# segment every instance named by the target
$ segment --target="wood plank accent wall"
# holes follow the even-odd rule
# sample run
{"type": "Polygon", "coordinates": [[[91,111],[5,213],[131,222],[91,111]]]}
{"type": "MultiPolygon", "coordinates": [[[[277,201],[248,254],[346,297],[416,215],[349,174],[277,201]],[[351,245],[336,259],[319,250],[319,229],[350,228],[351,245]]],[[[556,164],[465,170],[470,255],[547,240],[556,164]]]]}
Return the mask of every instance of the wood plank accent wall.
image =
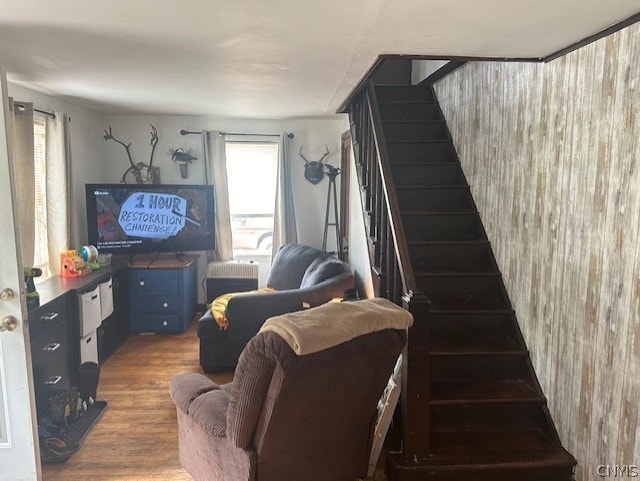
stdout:
{"type": "Polygon", "coordinates": [[[472,62],[436,84],[436,90],[524,334],[562,442],[578,460],[577,481],[599,480],[597,465],[640,465],[640,24],[636,24],[546,64],[472,62]]]}

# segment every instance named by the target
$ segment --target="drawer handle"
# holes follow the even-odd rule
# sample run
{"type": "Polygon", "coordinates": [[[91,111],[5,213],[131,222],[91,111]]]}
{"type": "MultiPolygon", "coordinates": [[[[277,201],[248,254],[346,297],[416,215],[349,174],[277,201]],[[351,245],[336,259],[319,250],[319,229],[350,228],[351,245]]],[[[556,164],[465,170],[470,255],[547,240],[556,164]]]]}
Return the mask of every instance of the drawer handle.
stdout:
{"type": "Polygon", "coordinates": [[[164,304],[163,302],[163,307],[166,308],[170,307],[169,306],[169,305],[166,301],[164,304]]]}
{"type": "Polygon", "coordinates": [[[59,347],[60,349],[61,344],[57,342],[53,342],[44,346],[43,349],[45,351],[50,351],[48,352],[56,351],[59,347]]]}
{"type": "Polygon", "coordinates": [[[162,324],[164,327],[168,326],[168,323],[165,319],[162,323],[162,324]]]}
{"type": "Polygon", "coordinates": [[[62,376],[61,376],[58,375],[50,377],[47,381],[44,382],[45,385],[55,385],[59,383],[62,379],[62,376]]]}
{"type": "Polygon", "coordinates": [[[144,280],[140,280],[139,283],[140,286],[144,286],[145,284],[144,280]]]}
{"type": "Polygon", "coordinates": [[[98,295],[96,294],[92,296],[91,299],[92,300],[93,300],[97,299],[98,295]]]}
{"type": "Polygon", "coordinates": [[[42,315],[40,318],[42,321],[47,322],[51,321],[55,319],[59,316],[59,313],[57,312],[50,312],[42,315]]]}

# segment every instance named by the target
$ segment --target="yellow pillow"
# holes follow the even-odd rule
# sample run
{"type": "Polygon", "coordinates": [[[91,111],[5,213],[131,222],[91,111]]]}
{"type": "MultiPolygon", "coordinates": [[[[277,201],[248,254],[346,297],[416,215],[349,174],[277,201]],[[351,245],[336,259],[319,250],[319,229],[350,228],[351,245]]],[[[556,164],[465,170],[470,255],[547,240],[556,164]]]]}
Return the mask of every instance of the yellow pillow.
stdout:
{"type": "Polygon", "coordinates": [[[241,294],[263,293],[272,292],[275,290],[271,288],[268,287],[252,291],[236,292],[224,294],[213,300],[210,306],[214,319],[219,326],[221,330],[225,330],[228,328],[229,322],[226,316],[226,310],[228,303],[232,297],[241,294]]]}

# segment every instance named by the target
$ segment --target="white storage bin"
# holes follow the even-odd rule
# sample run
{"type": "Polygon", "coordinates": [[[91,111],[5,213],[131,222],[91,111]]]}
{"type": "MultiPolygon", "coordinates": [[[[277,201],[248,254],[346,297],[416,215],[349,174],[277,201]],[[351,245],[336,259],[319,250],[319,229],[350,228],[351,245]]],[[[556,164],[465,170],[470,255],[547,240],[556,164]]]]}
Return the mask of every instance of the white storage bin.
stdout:
{"type": "Polygon", "coordinates": [[[113,313],[114,307],[113,299],[112,282],[111,276],[107,281],[99,284],[100,298],[101,320],[102,322],[113,313]]]}
{"type": "Polygon", "coordinates": [[[80,358],[81,364],[85,362],[93,362],[98,363],[97,335],[97,331],[95,329],[87,335],[80,338],[80,358]]]}
{"type": "Polygon", "coordinates": [[[81,337],[86,336],[95,331],[100,325],[102,321],[101,315],[100,296],[100,287],[96,286],[92,291],[89,291],[80,295],[80,333],[81,337]]]}

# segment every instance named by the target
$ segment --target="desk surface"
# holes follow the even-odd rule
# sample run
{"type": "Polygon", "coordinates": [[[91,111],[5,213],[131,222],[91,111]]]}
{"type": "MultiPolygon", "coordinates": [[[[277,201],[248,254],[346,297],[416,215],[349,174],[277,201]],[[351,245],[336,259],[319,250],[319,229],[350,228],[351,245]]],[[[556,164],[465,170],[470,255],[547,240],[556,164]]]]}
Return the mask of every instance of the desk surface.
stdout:
{"type": "Polygon", "coordinates": [[[81,291],[94,284],[103,281],[113,274],[127,267],[126,259],[114,259],[111,265],[102,267],[85,276],[75,277],[54,276],[36,284],[36,288],[40,297],[40,306],[49,302],[71,290],[81,291]]]}

